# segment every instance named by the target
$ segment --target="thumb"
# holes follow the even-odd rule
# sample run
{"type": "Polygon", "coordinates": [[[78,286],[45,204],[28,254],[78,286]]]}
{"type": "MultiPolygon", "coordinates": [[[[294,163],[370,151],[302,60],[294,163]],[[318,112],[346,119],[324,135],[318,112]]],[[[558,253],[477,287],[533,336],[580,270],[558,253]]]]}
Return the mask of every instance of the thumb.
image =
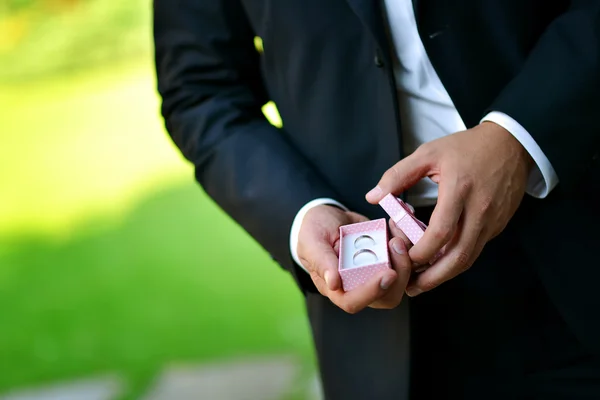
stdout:
{"type": "Polygon", "coordinates": [[[395,237],[389,242],[390,252],[390,256],[392,267],[398,274],[398,283],[403,288],[402,293],[408,283],[412,269],[412,262],[408,254],[408,251],[405,242],[400,237],[395,237]]]}
{"type": "Polygon", "coordinates": [[[334,291],[341,288],[341,279],[338,272],[338,255],[333,247],[324,241],[316,241],[307,246],[307,254],[310,254],[305,260],[310,273],[314,273],[320,278],[324,280],[328,289],[334,291]]]}
{"type": "Polygon", "coordinates": [[[385,172],[376,187],[366,194],[366,200],[372,204],[376,204],[388,194],[392,193],[397,195],[403,192],[418,182],[419,180],[427,175],[430,169],[429,157],[425,156],[423,153],[418,151],[401,160],[385,172]]]}

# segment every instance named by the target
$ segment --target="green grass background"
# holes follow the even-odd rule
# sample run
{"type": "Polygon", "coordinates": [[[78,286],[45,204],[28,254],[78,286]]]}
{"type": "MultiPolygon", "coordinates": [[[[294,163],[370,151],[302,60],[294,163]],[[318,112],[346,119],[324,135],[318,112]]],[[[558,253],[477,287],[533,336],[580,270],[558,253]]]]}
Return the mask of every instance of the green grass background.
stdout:
{"type": "MultiPolygon", "coordinates": [[[[149,4],[141,1],[123,2],[90,0],[50,13],[43,2],[0,13],[0,28],[19,37],[0,51],[0,76],[0,391],[114,372],[124,377],[128,387],[125,398],[138,398],[148,387],[159,372],[173,362],[203,362],[241,356],[281,353],[296,355],[306,372],[313,368],[313,352],[301,296],[291,280],[242,229],[235,225],[195,184],[191,167],[184,162],[162,128],[151,60],[149,4]],[[27,33],[13,33],[22,18],[30,18],[27,33]]],[[[267,111],[273,121],[278,121],[272,107],[267,111]]]]}

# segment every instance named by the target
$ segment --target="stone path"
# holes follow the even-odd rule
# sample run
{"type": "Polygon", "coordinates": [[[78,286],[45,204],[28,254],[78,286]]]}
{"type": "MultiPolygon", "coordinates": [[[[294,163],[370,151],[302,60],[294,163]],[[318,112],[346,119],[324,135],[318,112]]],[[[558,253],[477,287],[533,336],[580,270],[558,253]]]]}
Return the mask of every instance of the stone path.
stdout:
{"type": "Polygon", "coordinates": [[[168,369],[160,376],[155,385],[144,400],[193,400],[200,399],[223,400],[279,400],[293,389],[299,371],[295,359],[288,357],[270,357],[262,359],[256,359],[238,360],[203,366],[175,366],[168,369]]]}
{"type": "Polygon", "coordinates": [[[48,386],[43,386],[36,388],[14,391],[4,395],[0,395],[0,400],[115,400],[123,391],[123,382],[115,376],[107,376],[91,379],[79,380],[61,384],[55,384],[48,386]]]}
{"type": "MultiPolygon", "coordinates": [[[[305,400],[323,400],[319,379],[316,375],[308,380],[301,377],[299,364],[295,358],[287,356],[268,356],[270,357],[238,359],[198,365],[174,365],[165,369],[151,386],[141,400],[195,400],[199,399],[222,400],[279,400],[292,393],[306,395],[305,400]]],[[[0,396],[0,400],[116,400],[124,393],[125,383],[116,376],[100,377],[15,391],[0,396]]]]}

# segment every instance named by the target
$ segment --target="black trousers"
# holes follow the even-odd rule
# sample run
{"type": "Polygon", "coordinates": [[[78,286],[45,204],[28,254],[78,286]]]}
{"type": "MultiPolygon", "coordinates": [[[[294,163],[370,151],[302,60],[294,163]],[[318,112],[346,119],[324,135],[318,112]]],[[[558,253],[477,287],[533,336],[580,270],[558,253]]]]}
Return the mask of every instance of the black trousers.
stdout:
{"type": "MultiPolygon", "coordinates": [[[[387,399],[600,399],[600,358],[586,350],[573,335],[549,299],[509,226],[501,235],[489,243],[473,267],[462,275],[432,291],[404,301],[400,307],[391,311],[369,309],[351,316],[338,309],[327,299],[317,294],[307,295],[307,308],[313,332],[326,399],[338,400],[387,399]]],[[[420,209],[416,213],[424,222],[429,219],[431,209],[420,209]]]]}

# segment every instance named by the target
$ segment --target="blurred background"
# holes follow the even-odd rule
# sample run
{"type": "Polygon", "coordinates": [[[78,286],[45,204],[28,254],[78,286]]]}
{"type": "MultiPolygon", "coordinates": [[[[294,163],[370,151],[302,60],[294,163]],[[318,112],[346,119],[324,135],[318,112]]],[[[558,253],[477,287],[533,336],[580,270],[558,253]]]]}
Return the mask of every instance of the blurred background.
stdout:
{"type": "MultiPolygon", "coordinates": [[[[301,296],[291,280],[244,231],[234,224],[203,192],[194,181],[192,168],[183,160],[163,129],[152,61],[151,0],[0,0],[0,399],[68,399],[72,400],[137,399],[306,399],[319,398],[314,368],[314,356],[301,296]]],[[[264,111],[275,125],[280,123],[272,103],[264,111]]]]}

